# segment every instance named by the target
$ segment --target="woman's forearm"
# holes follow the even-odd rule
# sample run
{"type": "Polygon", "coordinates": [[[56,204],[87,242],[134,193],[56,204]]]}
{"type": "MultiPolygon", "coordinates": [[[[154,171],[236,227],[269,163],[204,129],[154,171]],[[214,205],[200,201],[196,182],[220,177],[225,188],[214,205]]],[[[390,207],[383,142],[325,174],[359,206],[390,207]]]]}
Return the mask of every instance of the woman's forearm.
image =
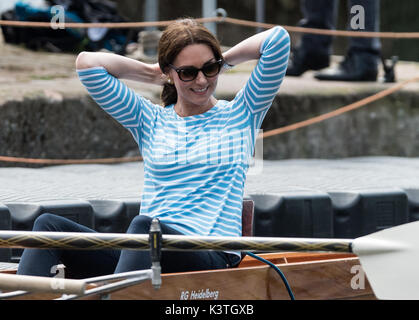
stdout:
{"type": "Polygon", "coordinates": [[[231,65],[235,65],[251,60],[260,59],[260,48],[264,40],[272,30],[270,29],[254,35],[242,41],[227,51],[223,55],[224,59],[227,63],[231,65]]]}
{"type": "Polygon", "coordinates": [[[157,84],[161,84],[164,83],[165,77],[162,73],[158,65],[159,64],[147,64],[136,60],[112,53],[94,52],[81,52],[76,59],[76,69],[82,69],[96,67],[103,67],[111,74],[119,79],[125,79],[157,84]]]}

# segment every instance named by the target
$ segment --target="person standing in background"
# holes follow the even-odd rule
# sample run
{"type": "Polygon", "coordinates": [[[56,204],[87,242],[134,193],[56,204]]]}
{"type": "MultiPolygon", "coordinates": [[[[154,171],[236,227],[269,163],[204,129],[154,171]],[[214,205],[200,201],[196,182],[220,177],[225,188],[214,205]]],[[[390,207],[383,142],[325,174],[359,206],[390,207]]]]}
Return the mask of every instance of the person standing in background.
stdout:
{"type": "MultiPolygon", "coordinates": [[[[381,52],[381,43],[379,38],[351,37],[349,41],[349,46],[346,54],[343,60],[338,66],[326,69],[316,73],[314,77],[319,80],[352,81],[376,81],[381,52]]],[[[297,47],[293,49],[286,75],[289,76],[300,76],[305,72],[309,70],[319,70],[329,67],[330,63],[330,56],[332,52],[332,36],[312,34],[303,34],[300,42],[297,47]]],[[[339,0],[301,0],[301,10],[304,18],[299,23],[299,25],[308,28],[335,29],[339,0]]],[[[380,0],[348,0],[348,8],[349,16],[348,27],[354,31],[370,31],[379,32],[380,3],[380,0]],[[351,20],[354,12],[358,7],[362,10],[360,18],[364,18],[358,30],[354,30],[351,20]]]]}

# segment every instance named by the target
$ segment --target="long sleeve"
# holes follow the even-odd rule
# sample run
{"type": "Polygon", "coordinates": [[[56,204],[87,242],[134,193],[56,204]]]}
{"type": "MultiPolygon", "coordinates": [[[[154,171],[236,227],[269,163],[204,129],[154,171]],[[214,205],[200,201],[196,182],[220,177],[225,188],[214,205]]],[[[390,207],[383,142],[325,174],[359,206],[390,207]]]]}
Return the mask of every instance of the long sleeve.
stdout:
{"type": "Polygon", "coordinates": [[[247,109],[250,123],[251,154],[253,154],[257,136],[263,121],[284,79],[286,72],[290,50],[290,38],[287,32],[284,28],[278,26],[271,29],[271,31],[262,42],[260,49],[261,55],[257,64],[248,80],[241,91],[235,96],[234,103],[238,106],[247,109]]]}
{"type": "Polygon", "coordinates": [[[95,68],[81,69],[77,70],[80,80],[96,103],[105,111],[115,119],[130,132],[141,149],[142,141],[142,137],[147,131],[147,123],[151,122],[155,115],[154,105],[148,100],[136,93],[120,80],[109,74],[105,68],[101,67],[93,67],[95,68]]]}
{"type": "Polygon", "coordinates": [[[260,50],[261,56],[249,79],[244,88],[243,92],[246,105],[250,110],[254,114],[262,112],[270,107],[284,79],[288,63],[290,48],[290,39],[286,30],[278,26],[273,28],[267,37],[262,43],[260,50]]]}

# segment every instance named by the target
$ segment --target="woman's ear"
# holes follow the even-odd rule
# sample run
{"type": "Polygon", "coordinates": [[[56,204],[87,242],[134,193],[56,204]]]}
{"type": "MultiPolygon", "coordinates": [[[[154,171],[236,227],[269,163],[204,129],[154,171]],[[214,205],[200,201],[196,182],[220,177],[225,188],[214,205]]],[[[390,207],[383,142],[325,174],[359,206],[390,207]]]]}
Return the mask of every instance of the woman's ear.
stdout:
{"type": "Polygon", "coordinates": [[[166,66],[165,68],[161,69],[166,79],[166,82],[170,84],[173,84],[173,79],[171,77],[170,72],[170,68],[169,68],[166,66]]]}
{"type": "Polygon", "coordinates": [[[174,81],[173,79],[174,73],[173,75],[173,70],[169,69],[171,68],[166,68],[166,70],[165,74],[167,77],[167,82],[172,85],[174,85],[174,81]]]}

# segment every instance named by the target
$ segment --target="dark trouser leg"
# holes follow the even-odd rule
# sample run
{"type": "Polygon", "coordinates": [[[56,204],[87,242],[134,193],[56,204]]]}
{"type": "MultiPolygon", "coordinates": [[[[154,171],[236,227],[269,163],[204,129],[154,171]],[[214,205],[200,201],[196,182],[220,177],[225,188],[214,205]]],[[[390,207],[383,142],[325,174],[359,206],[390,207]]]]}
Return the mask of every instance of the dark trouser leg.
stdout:
{"type": "MultiPolygon", "coordinates": [[[[162,251],[161,260],[162,272],[165,273],[190,271],[214,269],[226,268],[228,264],[235,264],[230,261],[228,256],[223,253],[208,251],[162,251]]],[[[150,251],[122,250],[119,262],[116,268],[115,273],[127,272],[137,270],[149,269],[151,266],[150,251]]],[[[134,218],[129,227],[127,233],[140,234],[148,234],[152,218],[143,215],[139,215],[134,218]]],[[[162,234],[181,234],[180,232],[164,224],[161,224],[162,234]]]]}
{"type": "MultiPolygon", "coordinates": [[[[381,49],[381,45],[378,38],[370,38],[352,37],[349,41],[349,49],[344,59],[337,68],[332,68],[316,74],[315,78],[322,80],[349,81],[376,81],[378,72],[379,57],[381,49]]],[[[348,15],[349,19],[348,24],[349,29],[357,28],[365,24],[365,29],[353,30],[358,32],[367,31],[379,31],[379,0],[352,0],[348,2],[348,15]],[[360,5],[363,10],[359,11],[355,6],[360,5]],[[364,19],[365,23],[361,23],[357,18],[364,19]],[[366,13],[364,17],[360,16],[362,12],[366,13]],[[353,6],[355,10],[351,13],[353,6]]]]}
{"type": "MultiPolygon", "coordinates": [[[[42,276],[51,277],[56,274],[51,273],[51,268],[56,265],[61,263],[65,265],[66,278],[85,278],[113,273],[119,257],[119,250],[78,250],[56,249],[25,249],[21,258],[17,274],[42,276]]],[[[96,232],[84,226],[63,217],[51,214],[43,214],[35,220],[33,231],[79,232],[96,232]]]]}
{"type": "MultiPolygon", "coordinates": [[[[299,23],[302,27],[313,28],[328,29],[330,30],[335,29],[338,4],[338,0],[301,0],[301,9],[304,18],[299,23]]],[[[317,52],[318,54],[327,55],[331,55],[331,47],[333,39],[331,36],[327,36],[311,34],[303,34],[302,37],[300,47],[304,50],[313,53],[317,52]]]]}
{"type": "MultiPolygon", "coordinates": [[[[304,18],[300,21],[300,25],[310,28],[335,29],[337,13],[339,3],[335,0],[301,0],[301,8],[304,18]]],[[[365,15],[365,30],[359,30],[360,32],[365,31],[371,31],[378,32],[380,29],[380,0],[350,0],[348,3],[348,29],[352,31],[351,24],[351,19],[354,17],[351,13],[351,8],[358,5],[363,7],[365,15]]],[[[333,38],[330,36],[325,36],[310,34],[303,34],[300,47],[310,52],[318,52],[324,54],[331,54],[331,46],[333,38]]],[[[379,53],[381,49],[381,43],[379,38],[349,37],[349,49],[356,50],[370,51],[374,53],[379,53]]]]}

